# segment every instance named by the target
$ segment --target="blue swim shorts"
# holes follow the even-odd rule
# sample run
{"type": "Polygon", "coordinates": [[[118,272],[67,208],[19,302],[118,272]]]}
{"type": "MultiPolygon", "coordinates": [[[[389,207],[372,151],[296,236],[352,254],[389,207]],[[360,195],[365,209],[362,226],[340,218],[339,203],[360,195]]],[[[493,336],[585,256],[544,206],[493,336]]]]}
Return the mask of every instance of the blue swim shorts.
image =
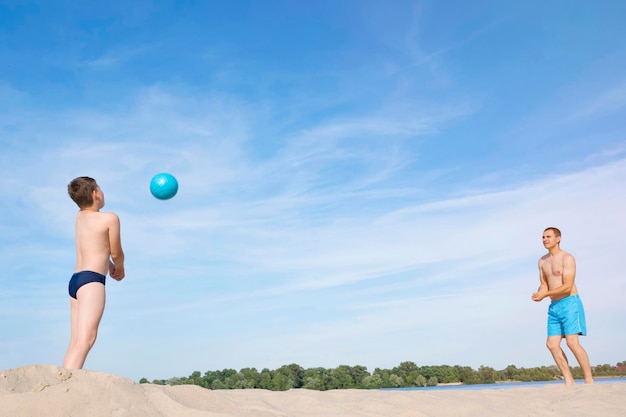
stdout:
{"type": "Polygon", "coordinates": [[[106,277],[103,275],[96,272],[90,271],[81,271],[73,274],[69,282],[68,290],[70,297],[76,299],[79,288],[86,284],[94,282],[98,282],[105,285],[106,277]]]}
{"type": "Polygon", "coordinates": [[[547,332],[548,336],[563,336],[576,334],[585,336],[587,334],[585,316],[583,305],[579,295],[572,295],[556,301],[553,301],[550,305],[548,311],[547,332]]]}

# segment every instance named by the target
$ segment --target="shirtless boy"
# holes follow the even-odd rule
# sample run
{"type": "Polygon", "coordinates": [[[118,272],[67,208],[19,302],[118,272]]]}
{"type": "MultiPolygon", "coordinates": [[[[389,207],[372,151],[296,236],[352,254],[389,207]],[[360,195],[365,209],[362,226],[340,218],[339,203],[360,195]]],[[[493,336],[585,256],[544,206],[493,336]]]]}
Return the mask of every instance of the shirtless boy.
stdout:
{"type": "Polygon", "coordinates": [[[105,279],[107,273],[118,282],[124,278],[124,254],[121,246],[119,217],[114,213],[100,212],[104,205],[104,194],[94,179],[87,177],[77,177],[68,186],[69,195],[79,208],[75,222],[76,260],[75,272],[69,281],[69,290],[71,313],[71,337],[69,346],[64,358],[63,367],[67,369],[81,369],[91,348],[95,342],[99,325],[105,307],[105,279]]]}
{"type": "Polygon", "coordinates": [[[552,301],[548,310],[548,329],[547,346],[562,374],[567,385],[575,384],[566,356],[561,347],[561,340],[565,337],[567,345],[577,360],[583,372],[585,383],[594,383],[588,355],[579,342],[579,336],[586,335],[586,327],[584,311],[575,283],[576,266],[574,257],[560,248],[561,232],[556,227],[549,227],[544,230],[542,240],[548,253],[539,259],[538,263],[540,279],[540,285],[537,291],[532,294],[532,300],[538,302],[549,296],[552,301]]]}

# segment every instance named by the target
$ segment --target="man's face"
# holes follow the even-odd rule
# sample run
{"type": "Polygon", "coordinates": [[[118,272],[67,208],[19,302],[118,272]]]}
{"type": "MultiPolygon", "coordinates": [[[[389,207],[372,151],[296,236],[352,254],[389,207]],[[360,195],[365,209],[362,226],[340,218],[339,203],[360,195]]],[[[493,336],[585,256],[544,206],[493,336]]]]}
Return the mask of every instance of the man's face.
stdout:
{"type": "Polygon", "coordinates": [[[553,230],[547,230],[543,232],[542,241],[545,248],[550,249],[556,246],[560,243],[560,237],[555,236],[555,234],[553,230]]]}

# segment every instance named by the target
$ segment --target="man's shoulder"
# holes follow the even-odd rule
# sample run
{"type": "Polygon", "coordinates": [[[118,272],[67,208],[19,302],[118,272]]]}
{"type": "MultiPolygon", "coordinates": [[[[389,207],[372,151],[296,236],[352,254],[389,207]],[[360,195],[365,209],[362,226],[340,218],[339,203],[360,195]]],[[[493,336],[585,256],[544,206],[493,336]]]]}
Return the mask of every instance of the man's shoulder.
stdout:
{"type": "Polygon", "coordinates": [[[573,258],[573,255],[570,253],[566,251],[561,249],[557,255],[556,256],[560,258],[573,258]]]}
{"type": "Polygon", "coordinates": [[[575,259],[573,255],[567,252],[563,251],[562,256],[562,260],[565,262],[575,262],[575,259]]]}

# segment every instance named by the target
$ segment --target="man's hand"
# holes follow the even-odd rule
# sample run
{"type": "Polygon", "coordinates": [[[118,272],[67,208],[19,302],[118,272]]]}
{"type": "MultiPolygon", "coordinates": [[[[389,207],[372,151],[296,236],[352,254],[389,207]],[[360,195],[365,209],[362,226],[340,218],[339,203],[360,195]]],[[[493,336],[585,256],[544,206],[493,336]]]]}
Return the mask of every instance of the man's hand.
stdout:
{"type": "Polygon", "coordinates": [[[534,292],[531,297],[533,301],[539,302],[543,300],[546,296],[546,292],[534,292]]]}

